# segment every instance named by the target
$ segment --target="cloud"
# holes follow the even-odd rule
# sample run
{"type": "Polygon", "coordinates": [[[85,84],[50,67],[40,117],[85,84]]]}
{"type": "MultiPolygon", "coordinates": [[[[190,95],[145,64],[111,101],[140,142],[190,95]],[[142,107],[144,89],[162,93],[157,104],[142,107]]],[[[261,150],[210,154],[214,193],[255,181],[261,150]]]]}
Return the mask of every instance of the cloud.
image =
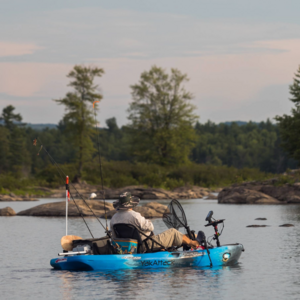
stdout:
{"type": "Polygon", "coordinates": [[[0,92],[8,95],[21,97],[40,96],[46,96],[50,97],[56,96],[61,92],[66,90],[67,79],[66,76],[68,72],[72,69],[73,65],[41,63],[28,63],[24,62],[18,63],[9,63],[0,62],[0,92]]]}
{"type": "Polygon", "coordinates": [[[42,48],[32,43],[20,43],[12,42],[0,41],[0,57],[18,56],[32,54],[36,51],[42,48]]]}
{"type": "MultiPolygon", "coordinates": [[[[283,23],[276,20],[271,22],[234,18],[230,19],[222,18],[200,18],[193,15],[185,15],[156,12],[137,11],[117,9],[106,9],[96,6],[42,11],[35,11],[26,14],[20,19],[10,21],[9,32],[5,26],[0,26],[0,36],[4,39],[10,40],[35,41],[44,48],[28,58],[23,58],[23,61],[62,63],[72,63],[85,62],[89,59],[129,57],[151,59],[174,57],[207,56],[221,54],[253,53],[262,52],[269,53],[276,50],[252,44],[260,41],[271,40],[294,39],[300,38],[300,25],[293,23],[283,23]],[[139,53],[136,57],[131,53],[139,53]]],[[[16,57],[11,57],[10,61],[16,61],[16,57]]]]}

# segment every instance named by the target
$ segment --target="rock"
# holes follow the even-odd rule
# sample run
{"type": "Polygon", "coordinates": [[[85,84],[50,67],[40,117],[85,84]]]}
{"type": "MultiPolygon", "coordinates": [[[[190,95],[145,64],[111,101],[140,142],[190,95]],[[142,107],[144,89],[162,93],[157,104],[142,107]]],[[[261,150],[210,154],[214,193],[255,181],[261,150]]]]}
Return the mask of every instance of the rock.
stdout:
{"type": "MultiPolygon", "coordinates": [[[[209,194],[209,189],[196,186],[187,186],[175,188],[174,190],[170,191],[165,190],[160,188],[146,188],[143,186],[127,186],[127,187],[116,189],[105,189],[106,199],[118,199],[119,195],[125,192],[130,192],[134,196],[138,197],[143,200],[147,200],[172,199],[196,199],[201,198],[209,194]]],[[[97,191],[97,195],[101,193],[101,191],[97,191]]]]}
{"type": "MultiPolygon", "coordinates": [[[[174,198],[174,196],[172,192],[163,190],[164,189],[152,188],[146,188],[142,186],[130,186],[126,187],[117,189],[105,189],[105,193],[106,199],[118,199],[120,194],[124,193],[125,192],[129,192],[134,196],[144,200],[149,200],[166,199],[170,199],[174,198]]],[[[98,191],[97,194],[101,194],[101,191],[98,191]]]]}
{"type": "MultiPolygon", "coordinates": [[[[23,216],[65,216],[65,201],[57,202],[44,204],[19,212],[18,215],[23,216]]],[[[146,218],[162,218],[164,212],[167,208],[167,206],[155,202],[151,202],[142,206],[138,206],[133,209],[139,213],[146,218]]],[[[97,217],[103,218],[105,217],[104,202],[100,200],[86,200],[86,202],[89,206],[94,212],[97,217]]],[[[93,213],[91,211],[82,200],[76,200],[76,203],[82,212],[83,216],[93,216],[93,213]]],[[[68,214],[71,217],[76,217],[80,215],[73,201],[69,201],[68,214]]],[[[111,203],[106,202],[106,215],[109,220],[116,212],[111,203]]]]}
{"type": "Polygon", "coordinates": [[[3,194],[5,195],[0,195],[0,201],[13,201],[11,196],[7,195],[3,194]]]}
{"type": "MultiPolygon", "coordinates": [[[[219,195],[219,199],[220,203],[235,203],[235,202],[226,202],[222,202],[224,197],[231,193],[238,188],[243,188],[249,190],[259,192],[272,198],[265,198],[261,200],[255,201],[255,203],[271,204],[275,203],[273,199],[277,200],[279,204],[300,203],[300,183],[298,182],[292,184],[276,185],[279,179],[275,178],[267,180],[258,182],[253,181],[251,182],[245,182],[241,184],[235,184],[230,187],[226,188],[221,191],[219,195]]],[[[237,204],[242,202],[236,202],[237,204]]]]}
{"type": "Polygon", "coordinates": [[[217,200],[218,198],[218,196],[212,194],[208,194],[206,198],[204,199],[207,200],[217,200]]]}
{"type": "Polygon", "coordinates": [[[267,220],[267,218],[257,218],[254,220],[267,220]]]}
{"type": "Polygon", "coordinates": [[[269,225],[247,225],[249,226],[245,226],[248,227],[254,228],[263,227],[269,227],[269,225]]]}
{"type": "Polygon", "coordinates": [[[0,209],[0,216],[15,216],[16,214],[14,210],[10,207],[6,207],[2,209],[0,209]]]}
{"type": "Polygon", "coordinates": [[[279,227],[294,227],[294,225],[292,224],[281,224],[283,225],[279,225],[279,227]]]}
{"type": "Polygon", "coordinates": [[[158,212],[150,207],[138,206],[133,209],[133,210],[140,213],[142,216],[148,219],[151,218],[161,218],[163,214],[158,212]]]}
{"type": "MultiPolygon", "coordinates": [[[[58,202],[50,203],[39,205],[29,209],[20,212],[16,215],[37,216],[65,216],[65,201],[61,201],[63,202],[58,202]]],[[[103,216],[105,211],[104,210],[104,202],[97,200],[86,200],[86,202],[89,206],[94,212],[96,216],[103,216]]],[[[75,200],[83,215],[86,216],[93,216],[93,213],[91,211],[83,201],[84,200],[75,200]]],[[[77,209],[73,201],[70,201],[68,208],[68,215],[72,217],[73,216],[81,216],[77,209]]],[[[113,209],[113,205],[106,202],[106,206],[107,212],[113,209]]]]}
{"type": "Polygon", "coordinates": [[[178,194],[174,197],[172,198],[183,199],[198,199],[203,198],[203,197],[208,195],[209,193],[209,189],[197,186],[184,186],[182,187],[176,188],[171,192],[176,193],[178,194]]]}
{"type": "Polygon", "coordinates": [[[287,196],[286,199],[287,203],[300,203],[300,196],[296,195],[293,195],[291,194],[287,196]]]}
{"type": "Polygon", "coordinates": [[[12,194],[13,196],[14,194],[13,195],[12,193],[9,195],[1,195],[0,193],[0,201],[38,201],[38,199],[34,198],[24,197],[12,196],[10,195],[12,194]]]}
{"type": "Polygon", "coordinates": [[[66,197],[66,192],[62,193],[63,192],[55,193],[57,192],[53,193],[47,197],[52,198],[62,198],[66,197]]]}
{"type": "Polygon", "coordinates": [[[251,190],[241,186],[239,187],[232,187],[226,188],[221,191],[218,196],[218,203],[232,203],[247,204],[245,203],[254,204],[277,204],[281,202],[277,200],[277,199],[255,190],[251,190]]]}
{"type": "Polygon", "coordinates": [[[150,209],[155,211],[156,212],[146,211],[139,211],[143,217],[144,216],[146,218],[162,218],[163,214],[166,212],[167,208],[167,206],[156,202],[151,202],[141,206],[137,206],[134,210],[139,207],[146,208],[150,208],[150,209]]]}
{"type": "MultiPolygon", "coordinates": [[[[114,209],[109,211],[108,211],[106,215],[107,217],[107,219],[111,219],[113,216],[117,211],[114,209]]],[[[100,217],[105,218],[105,214],[104,214],[100,217]]]]}

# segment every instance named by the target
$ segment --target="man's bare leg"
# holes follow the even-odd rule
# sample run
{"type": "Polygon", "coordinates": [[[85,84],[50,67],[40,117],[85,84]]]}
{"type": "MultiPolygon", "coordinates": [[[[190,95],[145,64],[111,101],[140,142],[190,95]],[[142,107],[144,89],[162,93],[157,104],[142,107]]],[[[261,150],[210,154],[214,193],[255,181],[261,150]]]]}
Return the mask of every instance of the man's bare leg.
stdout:
{"type": "Polygon", "coordinates": [[[185,234],[182,239],[182,243],[187,245],[191,247],[195,247],[195,249],[198,245],[199,247],[199,243],[198,241],[189,239],[185,234]]]}

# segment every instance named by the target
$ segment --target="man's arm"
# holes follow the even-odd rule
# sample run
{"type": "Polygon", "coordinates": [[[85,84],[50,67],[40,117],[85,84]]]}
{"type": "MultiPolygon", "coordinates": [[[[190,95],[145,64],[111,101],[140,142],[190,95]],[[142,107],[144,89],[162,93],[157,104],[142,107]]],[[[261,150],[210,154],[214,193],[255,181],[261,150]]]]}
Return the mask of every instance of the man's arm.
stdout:
{"type": "Polygon", "coordinates": [[[153,231],[154,229],[154,227],[151,221],[146,219],[142,216],[141,217],[140,213],[137,219],[138,223],[138,227],[143,231],[153,231]]]}

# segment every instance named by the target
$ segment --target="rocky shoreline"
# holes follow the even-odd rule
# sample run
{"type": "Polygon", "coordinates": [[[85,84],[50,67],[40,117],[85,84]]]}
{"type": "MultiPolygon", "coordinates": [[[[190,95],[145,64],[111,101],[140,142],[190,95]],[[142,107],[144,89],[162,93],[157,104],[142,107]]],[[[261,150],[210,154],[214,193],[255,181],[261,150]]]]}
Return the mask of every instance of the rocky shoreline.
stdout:
{"type": "MultiPolygon", "coordinates": [[[[279,184],[278,179],[274,178],[269,180],[261,181],[246,182],[239,184],[234,184],[229,187],[210,190],[212,189],[195,186],[187,186],[179,187],[169,191],[161,188],[147,188],[143,186],[129,186],[121,188],[104,188],[104,196],[106,200],[111,200],[118,199],[119,195],[125,192],[129,192],[134,196],[138,197],[142,200],[193,199],[202,199],[217,200],[221,204],[291,204],[300,203],[300,181],[293,184],[279,184]],[[211,193],[219,193],[218,196],[211,193]]],[[[93,200],[103,200],[103,193],[99,186],[91,185],[85,183],[81,184],[70,185],[70,190],[71,194],[74,199],[89,199],[91,193],[96,193],[97,197],[93,200]]],[[[55,189],[51,189],[43,187],[34,188],[45,193],[47,198],[65,198],[65,185],[55,189]]],[[[42,196],[17,196],[12,193],[8,194],[0,195],[0,201],[35,201],[42,196]]]]}
{"type": "MultiPolygon", "coordinates": [[[[218,203],[223,204],[291,204],[300,203],[300,181],[293,184],[287,184],[279,185],[277,179],[273,179],[259,182],[245,182],[241,184],[235,184],[226,188],[212,191],[208,189],[195,186],[189,187],[182,187],[169,191],[157,188],[146,188],[142,186],[132,186],[116,189],[105,188],[105,199],[117,199],[121,193],[127,191],[143,200],[183,199],[200,199],[206,196],[209,199],[218,199],[218,203]],[[218,196],[211,194],[211,192],[219,192],[218,196]]],[[[80,214],[77,208],[73,201],[69,201],[69,207],[68,214],[70,217],[87,216],[94,216],[89,207],[93,210],[96,216],[102,218],[106,216],[109,220],[116,211],[111,203],[106,202],[105,207],[102,199],[102,192],[98,187],[85,184],[71,186],[71,192],[81,212],[80,214]],[[93,200],[85,200],[88,205],[88,207],[83,200],[78,198],[81,194],[86,199],[88,198],[90,194],[97,192],[97,197],[93,200]]],[[[20,212],[16,214],[9,206],[0,210],[0,216],[47,216],[65,217],[65,201],[42,204],[20,212]]],[[[142,203],[133,209],[146,218],[161,218],[167,207],[157,202],[152,202],[144,204],[142,203]]],[[[38,199],[26,196],[21,197],[11,194],[9,195],[0,195],[0,201],[33,201],[38,199]]],[[[48,198],[65,198],[65,186],[58,189],[52,190],[43,188],[48,194],[48,198]]],[[[252,225],[249,227],[260,227],[266,225],[252,225]]]]}
{"type": "Polygon", "coordinates": [[[293,184],[288,184],[278,185],[278,179],[271,179],[266,181],[256,182],[247,182],[240,184],[235,184],[230,187],[224,188],[218,195],[218,203],[227,204],[300,204],[300,181],[293,184]]]}
{"type": "MultiPolygon", "coordinates": [[[[211,191],[210,189],[196,186],[189,186],[179,187],[172,190],[171,191],[160,188],[147,188],[143,186],[128,186],[123,188],[104,188],[105,199],[109,200],[118,199],[119,195],[126,191],[131,193],[134,196],[138,197],[142,200],[147,200],[178,199],[199,199],[204,197],[210,195],[210,199],[216,199],[216,196],[210,194],[218,190],[211,191]]],[[[50,198],[65,198],[65,186],[62,186],[56,189],[51,189],[44,187],[37,187],[34,189],[44,192],[47,196],[17,196],[11,193],[10,194],[0,195],[0,201],[31,201],[38,200],[35,198],[41,198],[45,197],[50,198]]],[[[96,193],[97,197],[93,199],[103,199],[103,193],[99,186],[84,184],[75,184],[70,186],[70,191],[72,196],[77,199],[82,196],[86,199],[88,199],[91,193],[96,193]]]]}
{"type": "Polygon", "coordinates": [[[16,196],[15,194],[11,193],[9,194],[0,194],[0,201],[31,201],[38,201],[38,199],[34,196],[35,197],[27,195],[23,196],[16,196]]]}
{"type": "MultiPolygon", "coordinates": [[[[151,200],[174,199],[172,198],[181,199],[195,199],[202,198],[210,194],[210,190],[206,188],[195,186],[188,187],[188,186],[176,188],[170,191],[159,188],[147,188],[143,186],[129,186],[121,188],[104,188],[105,198],[109,200],[118,199],[119,195],[125,192],[130,192],[134,196],[138,197],[142,200],[151,200]]],[[[97,197],[94,199],[103,199],[102,190],[99,189],[99,186],[95,186],[84,184],[76,184],[69,187],[73,197],[79,197],[81,193],[81,195],[88,197],[93,192],[97,194],[97,197]]],[[[61,187],[60,189],[54,191],[50,197],[57,198],[65,197],[65,188],[61,187]]]]}

